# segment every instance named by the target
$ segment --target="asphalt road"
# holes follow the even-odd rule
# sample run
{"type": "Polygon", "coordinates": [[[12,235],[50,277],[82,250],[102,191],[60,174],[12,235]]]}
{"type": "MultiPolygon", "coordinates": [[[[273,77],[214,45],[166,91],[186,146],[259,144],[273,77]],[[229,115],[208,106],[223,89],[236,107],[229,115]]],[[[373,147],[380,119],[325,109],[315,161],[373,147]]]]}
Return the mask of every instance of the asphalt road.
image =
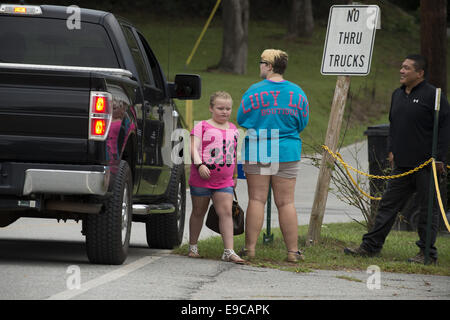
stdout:
{"type": "MultiPolygon", "coordinates": [[[[0,230],[0,300],[100,300],[183,300],[183,306],[187,306],[191,301],[197,301],[197,305],[201,305],[202,301],[262,300],[268,303],[275,300],[434,300],[450,300],[450,277],[396,274],[384,272],[348,271],[328,271],[318,270],[307,273],[295,273],[228,263],[216,260],[196,259],[171,254],[168,250],[147,249],[145,237],[145,226],[141,223],[133,223],[129,257],[122,266],[111,266],[93,265],[88,262],[85,251],[84,238],[81,234],[81,224],[71,221],[58,223],[54,220],[36,219],[21,219],[9,226],[0,230]]],[[[318,171],[305,161],[300,169],[296,203],[300,224],[307,224],[315,186],[314,172],[318,171]]],[[[324,222],[345,221],[358,217],[357,211],[339,202],[330,195],[324,222]]],[[[245,181],[239,181],[241,206],[246,207],[245,190],[245,181]]],[[[205,228],[202,232],[202,238],[214,235],[205,228]]],[[[277,225],[276,209],[273,209],[273,226],[277,225]]],[[[181,306],[171,311],[183,316],[181,306]]],[[[189,219],[190,205],[188,201],[187,220],[189,219]]],[[[185,241],[188,233],[186,222],[185,241]]],[[[226,311],[222,308],[216,315],[226,311]]]]}
{"type": "Polygon", "coordinates": [[[379,288],[374,274],[363,271],[328,271],[318,270],[307,273],[294,273],[204,259],[191,259],[184,256],[174,255],[167,250],[148,249],[145,245],[145,231],[140,224],[133,224],[134,235],[127,262],[121,266],[105,266],[89,264],[85,254],[84,240],[79,233],[80,226],[74,223],[58,224],[52,221],[24,219],[8,230],[8,235],[2,234],[0,241],[0,263],[1,267],[0,288],[0,299],[55,299],[110,300],[147,299],[158,300],[162,299],[179,300],[270,300],[274,299],[291,300],[315,300],[329,299],[333,300],[408,299],[450,299],[450,277],[385,273],[381,271],[378,278],[379,288]]]}

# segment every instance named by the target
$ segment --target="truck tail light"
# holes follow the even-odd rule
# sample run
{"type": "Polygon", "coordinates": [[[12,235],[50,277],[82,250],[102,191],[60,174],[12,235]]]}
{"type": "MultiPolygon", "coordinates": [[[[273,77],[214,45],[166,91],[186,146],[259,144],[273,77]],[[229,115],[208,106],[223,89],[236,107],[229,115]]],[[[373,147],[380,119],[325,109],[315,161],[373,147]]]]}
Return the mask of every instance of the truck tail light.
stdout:
{"type": "Polygon", "coordinates": [[[100,113],[105,113],[106,111],[106,104],[105,100],[106,98],[102,96],[98,96],[94,97],[95,112],[100,113]]]}
{"type": "Polygon", "coordinates": [[[89,139],[103,141],[107,138],[111,122],[112,114],[112,95],[107,92],[103,92],[91,91],[90,98],[89,121],[89,139]]]}
{"type": "Polygon", "coordinates": [[[92,130],[91,134],[95,136],[102,136],[105,134],[106,130],[106,120],[102,119],[92,119],[92,124],[91,128],[92,130]]]}

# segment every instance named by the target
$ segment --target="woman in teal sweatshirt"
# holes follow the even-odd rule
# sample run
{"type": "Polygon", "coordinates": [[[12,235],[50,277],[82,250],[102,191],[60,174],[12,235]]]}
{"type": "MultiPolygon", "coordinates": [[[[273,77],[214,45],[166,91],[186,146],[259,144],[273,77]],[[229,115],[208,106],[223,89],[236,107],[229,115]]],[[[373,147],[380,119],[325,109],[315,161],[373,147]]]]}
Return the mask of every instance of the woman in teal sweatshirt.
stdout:
{"type": "Polygon", "coordinates": [[[297,215],[294,203],[294,193],[301,153],[302,142],[299,134],[307,125],[309,118],[309,105],[306,95],[298,85],[284,79],[283,75],[287,65],[288,57],[286,53],[280,50],[268,49],[261,54],[260,69],[260,75],[263,80],[251,86],[244,95],[238,109],[237,120],[238,124],[247,130],[241,154],[247,179],[249,198],[246,220],[246,244],[242,253],[250,257],[255,255],[255,246],[264,221],[264,207],[267,199],[269,184],[272,185],[275,202],[278,209],[280,226],[288,252],[287,259],[292,263],[303,259],[303,254],[298,250],[297,237],[297,215]]]}

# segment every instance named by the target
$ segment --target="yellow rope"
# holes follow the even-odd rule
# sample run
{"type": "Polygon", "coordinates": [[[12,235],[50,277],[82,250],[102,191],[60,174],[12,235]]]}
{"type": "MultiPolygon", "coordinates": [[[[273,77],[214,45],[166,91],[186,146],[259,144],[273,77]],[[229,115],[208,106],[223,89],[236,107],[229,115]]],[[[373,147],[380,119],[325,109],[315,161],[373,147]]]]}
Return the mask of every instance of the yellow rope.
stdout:
{"type": "Polygon", "coordinates": [[[448,231],[450,232],[450,226],[445,213],[444,210],[441,197],[440,194],[439,186],[437,178],[436,167],[434,159],[433,158],[432,164],[434,179],[436,191],[438,202],[442,216],[448,231]]]}
{"type": "MultiPolygon", "coordinates": [[[[375,197],[371,196],[361,189],[353,178],[348,170],[349,168],[355,172],[370,178],[379,179],[393,179],[402,177],[416,172],[424,167],[430,163],[432,163],[433,172],[436,191],[437,197],[438,202],[442,216],[448,231],[450,232],[450,226],[445,213],[443,206],[438,183],[436,170],[435,159],[431,158],[423,163],[417,167],[407,172],[400,174],[388,176],[371,175],[363,172],[345,163],[342,157],[338,152],[334,153],[326,146],[322,144],[322,148],[328,152],[334,159],[339,161],[344,167],[349,177],[356,188],[364,195],[369,198],[373,200],[381,200],[381,197],[375,197]]],[[[450,166],[447,165],[447,168],[450,168],[450,166]]]]}
{"type": "Polygon", "coordinates": [[[417,167],[407,172],[395,175],[385,176],[376,175],[368,174],[357,169],[349,165],[342,160],[333,152],[325,145],[322,145],[322,148],[326,150],[332,157],[340,162],[345,168],[349,168],[355,172],[373,179],[394,179],[406,176],[415,172],[416,172],[426,166],[430,163],[431,163],[433,159],[431,158],[423,163],[417,167]]]}
{"type": "MultiPolygon", "coordinates": [[[[348,170],[346,166],[344,166],[345,169],[347,174],[356,188],[364,195],[369,198],[373,200],[381,200],[381,197],[374,197],[368,194],[363,190],[361,189],[357,183],[353,178],[348,170]]],[[[338,157],[343,161],[342,156],[337,152],[338,157]]]]}

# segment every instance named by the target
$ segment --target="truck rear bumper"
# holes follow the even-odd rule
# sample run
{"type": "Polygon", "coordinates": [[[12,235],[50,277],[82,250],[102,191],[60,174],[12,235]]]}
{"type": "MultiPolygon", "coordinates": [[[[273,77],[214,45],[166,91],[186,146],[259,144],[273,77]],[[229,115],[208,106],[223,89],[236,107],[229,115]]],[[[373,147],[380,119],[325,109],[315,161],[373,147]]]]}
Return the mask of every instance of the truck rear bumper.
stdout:
{"type": "Polygon", "coordinates": [[[84,171],[61,170],[43,169],[29,169],[25,171],[25,178],[23,188],[23,195],[25,196],[33,193],[38,194],[67,194],[78,195],[82,194],[97,195],[103,195],[107,193],[110,175],[109,167],[104,167],[104,172],[84,171]]]}
{"type": "Polygon", "coordinates": [[[23,196],[28,196],[32,194],[85,195],[104,195],[107,193],[111,177],[111,172],[110,167],[101,165],[79,165],[57,164],[24,163],[12,162],[0,162],[0,195],[23,196]]]}

